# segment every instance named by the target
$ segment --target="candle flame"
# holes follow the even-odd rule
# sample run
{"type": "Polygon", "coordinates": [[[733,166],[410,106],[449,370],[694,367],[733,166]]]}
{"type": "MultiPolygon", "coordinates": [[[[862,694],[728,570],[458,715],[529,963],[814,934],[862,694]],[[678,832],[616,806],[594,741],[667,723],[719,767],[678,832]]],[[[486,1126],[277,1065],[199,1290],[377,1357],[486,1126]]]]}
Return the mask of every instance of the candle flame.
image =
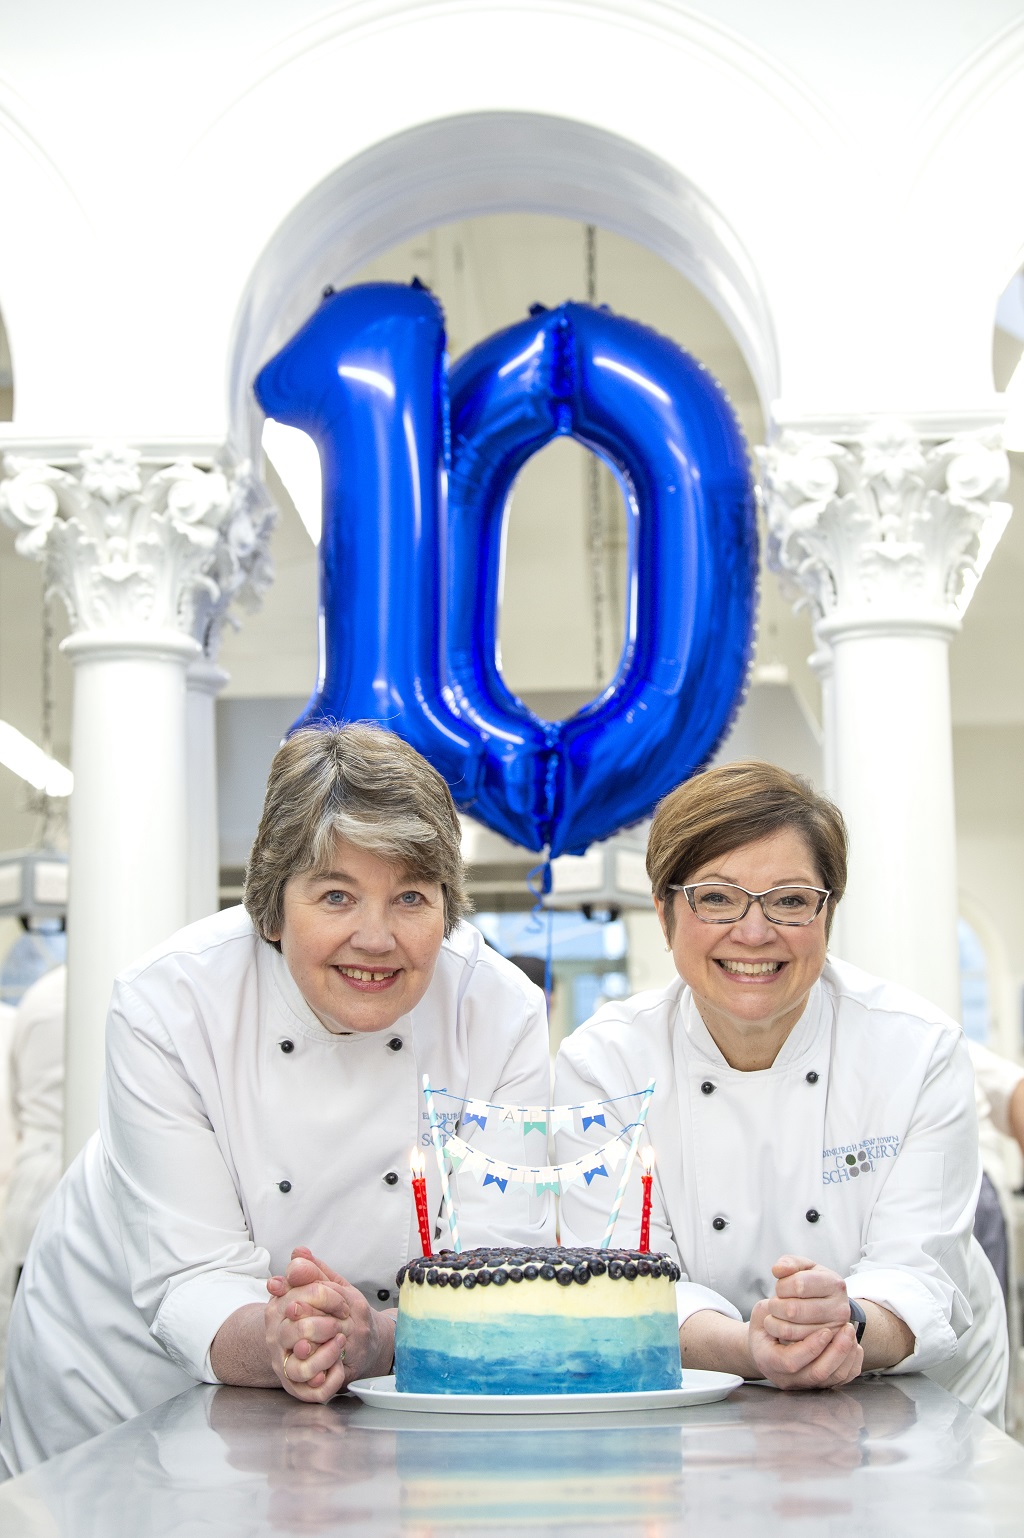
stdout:
{"type": "Polygon", "coordinates": [[[648,1145],[640,1152],[640,1158],[646,1173],[650,1175],[655,1163],[655,1153],[653,1147],[648,1145]]]}
{"type": "Polygon", "coordinates": [[[410,1164],[413,1177],[418,1179],[423,1177],[425,1168],[425,1163],[423,1155],[419,1150],[414,1148],[411,1153],[410,1160],[410,1164]]]}

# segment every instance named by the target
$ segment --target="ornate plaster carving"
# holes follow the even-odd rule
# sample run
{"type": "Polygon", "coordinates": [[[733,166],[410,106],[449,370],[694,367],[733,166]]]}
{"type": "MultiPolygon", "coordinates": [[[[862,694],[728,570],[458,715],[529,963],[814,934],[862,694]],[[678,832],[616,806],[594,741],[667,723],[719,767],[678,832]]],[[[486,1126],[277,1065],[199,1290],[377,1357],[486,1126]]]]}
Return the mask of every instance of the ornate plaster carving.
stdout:
{"type": "Polygon", "coordinates": [[[119,444],[96,444],[62,456],[5,454],[0,485],[0,517],[18,532],[16,547],[21,554],[46,563],[48,589],[62,596],[75,630],[179,631],[196,639],[211,658],[232,604],[255,607],[273,577],[266,545],[274,522],[273,509],[247,461],[234,466],[203,464],[189,455],[160,457],[119,444]]]}
{"type": "Polygon", "coordinates": [[[994,427],[954,434],[923,433],[897,418],[880,418],[861,432],[842,434],[789,429],[760,454],[771,565],[810,607],[816,622],[926,620],[955,629],[1009,517],[1012,507],[1000,499],[1009,482],[1009,465],[994,427]]]}

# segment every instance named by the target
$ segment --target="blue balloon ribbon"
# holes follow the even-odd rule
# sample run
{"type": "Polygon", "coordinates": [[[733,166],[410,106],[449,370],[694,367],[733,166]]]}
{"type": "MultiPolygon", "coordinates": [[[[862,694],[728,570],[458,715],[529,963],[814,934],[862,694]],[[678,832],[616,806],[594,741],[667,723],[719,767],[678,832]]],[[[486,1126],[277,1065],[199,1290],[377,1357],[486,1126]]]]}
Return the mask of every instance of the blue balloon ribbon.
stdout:
{"type": "Polygon", "coordinates": [[[527,849],[574,853],[647,815],[662,796],[709,761],[742,700],[751,653],[756,602],[757,543],[753,490],[744,442],[727,399],[710,374],[676,345],[638,323],[577,303],[537,313],[471,349],[452,370],[450,435],[443,316],[437,302],[423,288],[373,283],[334,294],[258,376],[255,393],[267,414],[309,432],[320,450],[325,498],[321,552],[321,664],[317,688],[296,726],[334,720],[374,719],[402,734],[445,775],[458,806],[527,849]],[[618,477],[628,511],[626,638],[615,677],[598,697],[566,722],[543,721],[506,688],[497,660],[503,522],[513,480],[530,457],[558,436],[572,436],[604,459],[618,477]]]}

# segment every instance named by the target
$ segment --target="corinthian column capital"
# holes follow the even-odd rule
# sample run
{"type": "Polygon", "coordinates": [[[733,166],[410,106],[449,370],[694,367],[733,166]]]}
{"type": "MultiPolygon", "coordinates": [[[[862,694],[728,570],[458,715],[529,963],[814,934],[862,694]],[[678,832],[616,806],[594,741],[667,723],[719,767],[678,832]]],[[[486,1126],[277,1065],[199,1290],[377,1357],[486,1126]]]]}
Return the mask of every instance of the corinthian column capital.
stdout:
{"type": "Polygon", "coordinates": [[[760,451],[770,564],[809,606],[823,637],[852,625],[913,625],[955,631],[1009,517],[1011,505],[1001,500],[1010,476],[997,425],[958,431],[918,428],[901,419],[884,416],[850,431],[808,425],[787,427],[770,447],[760,451]]]}
{"type": "Polygon", "coordinates": [[[189,446],[130,447],[116,442],[73,447],[38,444],[12,447],[3,457],[0,485],[0,517],[18,532],[16,547],[21,554],[45,562],[48,588],[62,596],[75,631],[181,635],[198,641],[206,657],[214,655],[221,630],[233,603],[254,606],[272,578],[266,543],[273,525],[273,511],[248,463],[233,464],[189,446]]]}

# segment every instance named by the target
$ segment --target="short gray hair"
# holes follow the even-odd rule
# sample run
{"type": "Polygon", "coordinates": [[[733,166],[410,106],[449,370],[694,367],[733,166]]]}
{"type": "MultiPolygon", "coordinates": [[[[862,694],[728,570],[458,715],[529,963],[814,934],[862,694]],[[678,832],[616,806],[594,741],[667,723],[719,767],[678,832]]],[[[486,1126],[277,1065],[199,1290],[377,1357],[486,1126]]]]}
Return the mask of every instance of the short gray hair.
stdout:
{"type": "Polygon", "coordinates": [[[397,735],[370,723],[328,724],[296,730],[277,751],[269,773],[262,815],[247,866],[243,902],[258,932],[266,940],[280,933],[283,920],[284,887],[292,875],[329,870],[337,836],[406,870],[412,877],[442,886],[446,937],[470,909],[461,849],[461,827],[452,797],[444,779],[420,754],[397,735]]]}

